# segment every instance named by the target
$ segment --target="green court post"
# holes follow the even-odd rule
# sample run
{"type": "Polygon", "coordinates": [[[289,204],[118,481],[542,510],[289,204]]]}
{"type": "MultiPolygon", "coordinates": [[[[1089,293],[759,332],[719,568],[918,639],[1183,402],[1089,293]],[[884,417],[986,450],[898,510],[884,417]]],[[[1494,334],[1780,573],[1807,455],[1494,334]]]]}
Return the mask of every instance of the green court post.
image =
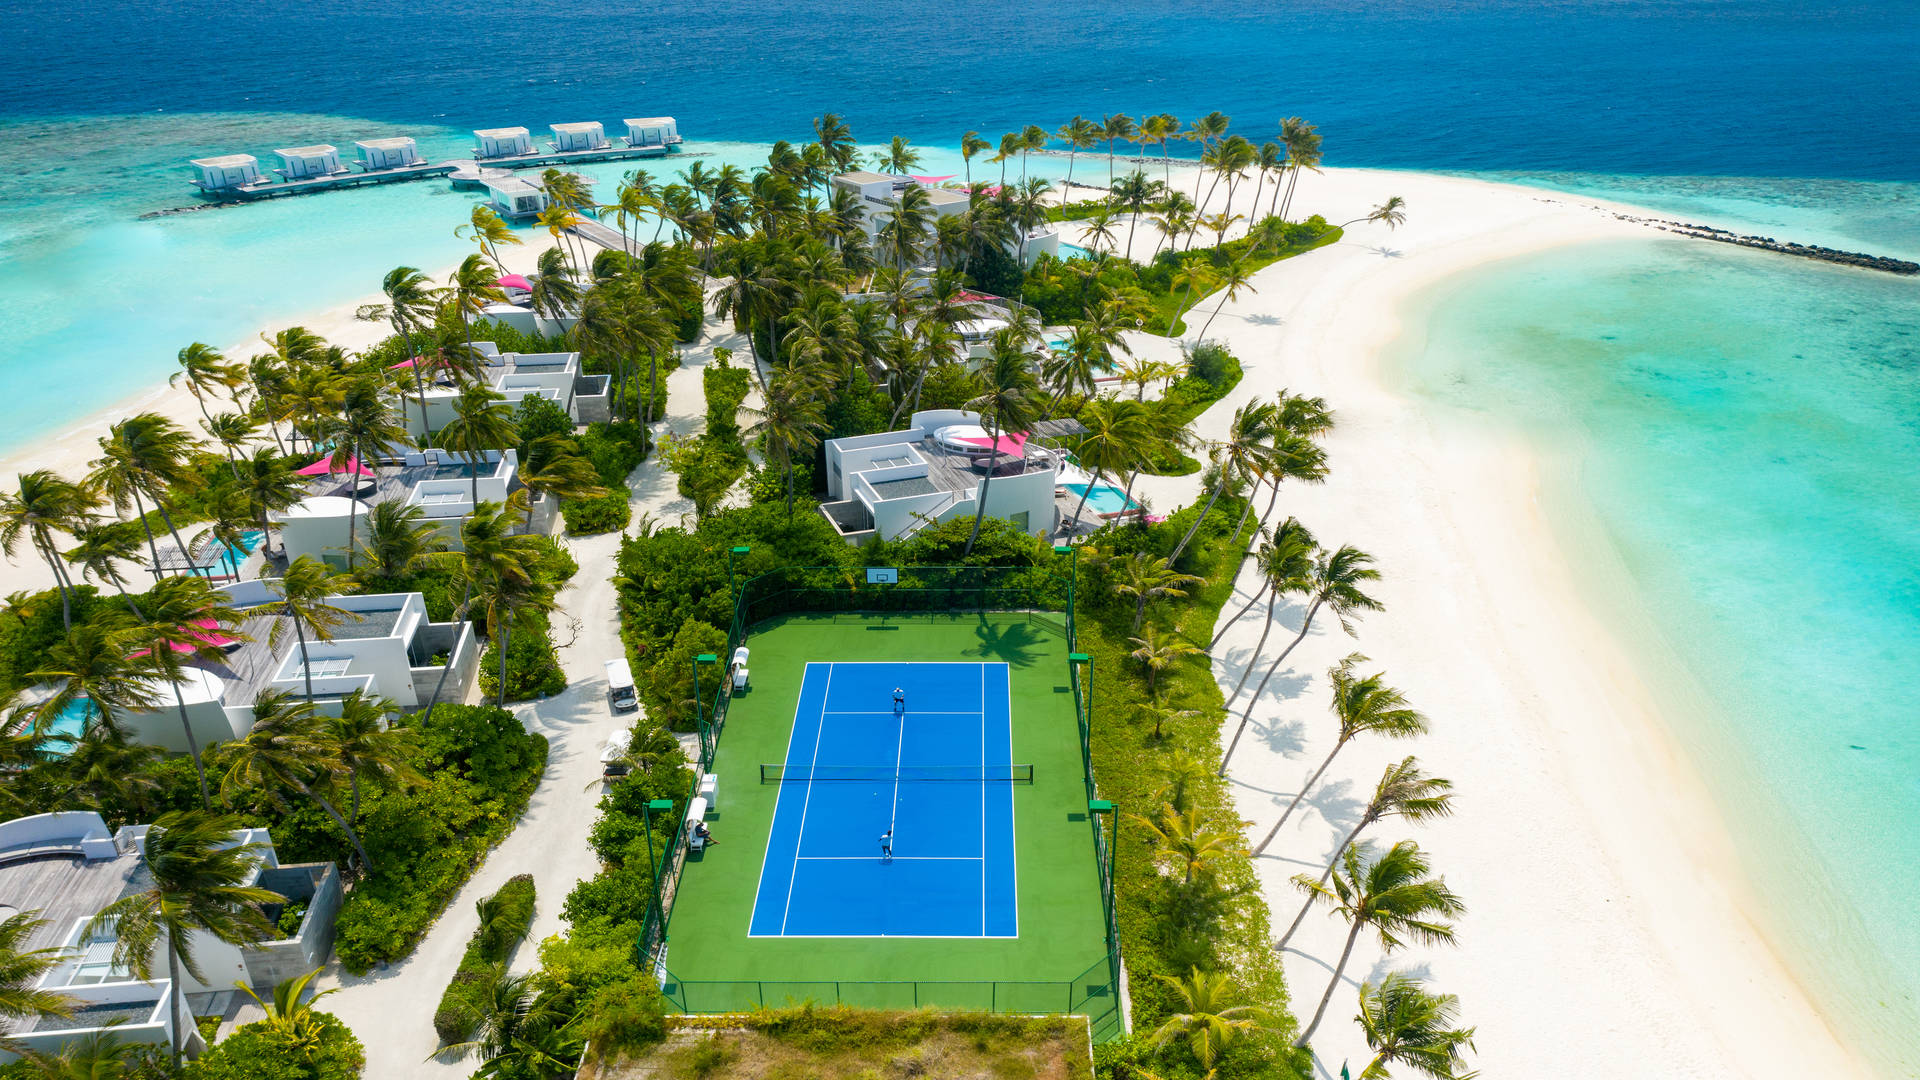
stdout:
{"type": "Polygon", "coordinates": [[[1110,984],[1118,1007],[1117,997],[1120,991],[1120,983],[1118,967],[1117,909],[1117,842],[1118,816],[1113,801],[1093,798],[1088,803],[1089,814],[1094,817],[1098,830],[1098,818],[1104,814],[1109,820],[1109,825],[1103,897],[1107,909],[1103,912],[1108,948],[1110,984]]]}
{"type": "MultiPolygon", "coordinates": [[[[650,871],[652,879],[652,896],[655,919],[661,923],[664,935],[664,914],[660,890],[660,875],[657,863],[650,822],[651,811],[670,812],[673,805],[672,801],[667,799],[656,799],[643,804],[643,827],[647,836],[650,871]]],[[[643,923],[643,935],[642,946],[646,946],[646,936],[643,923]]]]}
{"type": "Polygon", "coordinates": [[[735,580],[735,560],[737,556],[750,553],[751,549],[750,545],[738,545],[730,548],[728,554],[728,560],[730,595],[737,614],[739,599],[738,590],[735,580]]]}
{"type": "Polygon", "coordinates": [[[718,657],[714,654],[699,654],[692,659],[695,694],[697,727],[701,744],[701,766],[703,770],[710,768],[713,749],[711,745],[709,728],[704,716],[704,704],[700,683],[700,667],[703,663],[718,664],[718,657]]]}
{"type": "Polygon", "coordinates": [[[1077,545],[1056,545],[1052,550],[1057,554],[1067,555],[1070,561],[1069,584],[1067,595],[1067,611],[1068,643],[1070,650],[1077,642],[1077,633],[1075,625],[1075,592],[1077,576],[1077,545]]]}

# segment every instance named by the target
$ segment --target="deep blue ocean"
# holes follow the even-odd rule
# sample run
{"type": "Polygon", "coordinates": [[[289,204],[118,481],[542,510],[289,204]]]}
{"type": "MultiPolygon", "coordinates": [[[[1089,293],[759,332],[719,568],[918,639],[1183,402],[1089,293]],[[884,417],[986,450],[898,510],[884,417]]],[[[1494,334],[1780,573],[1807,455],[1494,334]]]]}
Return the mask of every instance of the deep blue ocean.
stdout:
{"type": "MultiPolygon", "coordinates": [[[[439,271],[472,249],[452,234],[474,199],[435,180],[141,221],[143,212],[191,203],[186,158],[303,144],[412,133],[430,158],[463,156],[473,128],[668,114],[710,165],[763,161],[767,141],[810,139],[812,117],[834,110],[868,146],[901,134],[926,148],[925,172],[959,172],[958,138],[1111,113],[1230,114],[1234,130],[1261,142],[1294,114],[1320,126],[1326,165],[1445,170],[1604,197],[1786,239],[1920,258],[1920,0],[1825,4],[1674,0],[1245,3],[835,4],[812,0],[693,6],[652,2],[142,3],[20,4],[0,5],[0,292],[16,319],[0,343],[0,452],[11,453],[163,379],[187,342],[229,343],[366,295],[401,262],[439,271]]],[[[1650,235],[1647,240],[1553,252],[1448,281],[1424,306],[1424,349],[1397,358],[1405,391],[1434,410],[1523,432],[1548,460],[1542,499],[1575,548],[1603,547],[1621,577],[1594,581],[1596,608],[1619,625],[1647,626],[1663,670],[1708,704],[1666,717],[1728,816],[1774,944],[1840,1031],[1890,1077],[1920,1073],[1920,922],[1903,905],[1920,865],[1920,575],[1920,502],[1911,479],[1920,453],[1920,282],[1650,235]]],[[[678,157],[646,166],[664,181],[688,162],[678,157]]],[[[583,168],[605,184],[630,166],[583,168]]],[[[1035,159],[1033,171],[1059,177],[1065,163],[1035,159]]]]}

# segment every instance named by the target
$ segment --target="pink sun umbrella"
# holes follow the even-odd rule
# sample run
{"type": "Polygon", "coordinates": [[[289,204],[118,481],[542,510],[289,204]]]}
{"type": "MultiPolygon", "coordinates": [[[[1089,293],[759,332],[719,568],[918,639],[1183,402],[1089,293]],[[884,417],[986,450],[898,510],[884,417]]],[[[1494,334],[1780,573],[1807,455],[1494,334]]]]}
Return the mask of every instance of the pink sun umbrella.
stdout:
{"type": "Polygon", "coordinates": [[[351,473],[371,477],[377,475],[374,471],[365,467],[358,462],[357,457],[351,457],[344,468],[335,468],[329,456],[296,471],[300,476],[319,476],[332,474],[351,473]]]}
{"type": "Polygon", "coordinates": [[[512,288],[531,292],[532,285],[528,278],[522,275],[511,274],[502,276],[497,279],[497,285],[502,288],[512,288]]]}

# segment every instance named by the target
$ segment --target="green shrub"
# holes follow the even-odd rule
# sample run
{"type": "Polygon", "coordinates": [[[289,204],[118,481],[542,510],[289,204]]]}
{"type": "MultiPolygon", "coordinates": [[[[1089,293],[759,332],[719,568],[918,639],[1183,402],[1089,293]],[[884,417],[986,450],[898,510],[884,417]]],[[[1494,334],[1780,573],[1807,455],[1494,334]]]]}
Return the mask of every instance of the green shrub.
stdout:
{"type": "Polygon", "coordinates": [[[509,879],[497,892],[475,904],[481,922],[470,939],[461,962],[443,995],[432,1022],[443,1045],[466,1041],[476,1026],[483,1002],[476,997],[487,981],[491,969],[503,965],[530,928],[535,907],[535,886],[531,874],[521,874],[509,879]]]}
{"type": "MultiPolygon", "coordinates": [[[[550,697],[565,690],[567,681],[551,640],[551,625],[548,616],[540,614],[530,618],[533,625],[516,629],[507,636],[506,677],[505,701],[518,702],[550,697]]],[[[480,661],[479,684],[484,696],[497,699],[500,691],[500,659],[497,641],[489,639],[480,661]]]]}
{"type": "Polygon", "coordinates": [[[281,1029],[265,1021],[243,1025],[184,1069],[184,1080],[352,1080],[361,1076],[365,1065],[364,1047],[344,1023],[330,1013],[311,1012],[307,1037],[281,1029]]]}
{"type": "MultiPolygon", "coordinates": [[[[663,647],[651,653],[645,676],[651,701],[662,702],[662,708],[649,710],[649,714],[667,723],[676,731],[693,731],[696,727],[694,710],[687,704],[694,699],[693,658],[699,655],[724,653],[727,643],[726,633],[717,627],[696,619],[689,619],[663,647]]],[[[702,696],[707,696],[717,689],[724,672],[710,666],[703,676],[702,696]]]]}
{"type": "Polygon", "coordinates": [[[666,1002],[653,978],[642,975],[605,986],[585,1001],[582,1010],[581,1034],[592,1044],[595,1053],[604,1059],[639,1052],[664,1040],[666,1033],[666,1002]]]}
{"type": "Polygon", "coordinates": [[[751,375],[746,369],[715,364],[703,369],[703,389],[706,401],[706,435],[720,442],[736,446],[740,445],[740,428],[738,422],[738,410],[751,389],[751,375]]]}
{"type": "MultiPolygon", "coordinates": [[[[493,707],[445,705],[404,718],[398,725],[412,734],[409,763],[428,780],[426,787],[400,790],[365,784],[361,831],[375,868],[348,893],[336,921],[336,952],[346,970],[361,975],[376,964],[404,957],[482,861],[487,851],[511,830],[545,769],[548,743],[543,736],[527,733],[515,715],[493,707]]],[[[272,823],[277,848],[286,860],[345,859],[346,844],[323,813],[298,805],[291,814],[258,820],[272,823]]],[[[239,806],[252,822],[258,816],[239,806]]]]}
{"type": "Polygon", "coordinates": [[[652,446],[649,430],[637,421],[621,421],[616,423],[598,422],[590,424],[580,436],[583,454],[593,466],[605,486],[624,488],[628,476],[644,461],[652,446]]]}
{"type": "Polygon", "coordinates": [[[573,420],[559,404],[543,396],[531,395],[520,400],[514,411],[514,420],[519,437],[518,453],[523,459],[528,455],[531,444],[539,438],[556,434],[571,434],[575,426],[573,420]]]}
{"type": "Polygon", "coordinates": [[[626,487],[623,483],[617,490],[610,490],[597,497],[567,499],[562,501],[560,508],[567,532],[573,535],[590,535],[624,530],[631,520],[631,508],[626,487]]]}

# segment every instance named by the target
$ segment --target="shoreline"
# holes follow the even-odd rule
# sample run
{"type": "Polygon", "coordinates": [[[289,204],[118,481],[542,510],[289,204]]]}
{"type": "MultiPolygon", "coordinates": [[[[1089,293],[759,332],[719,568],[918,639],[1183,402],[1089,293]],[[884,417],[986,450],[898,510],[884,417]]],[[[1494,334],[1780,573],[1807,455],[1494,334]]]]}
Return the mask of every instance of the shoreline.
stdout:
{"type": "MultiPolygon", "coordinates": [[[[1635,208],[1484,181],[1331,170],[1302,180],[1297,204],[1336,220],[1359,215],[1389,193],[1408,198],[1409,224],[1394,232],[1363,222],[1340,245],[1260,271],[1255,295],[1226,305],[1214,328],[1248,364],[1248,379],[1200,423],[1218,429],[1239,403],[1282,389],[1325,396],[1336,414],[1327,484],[1289,490],[1282,502],[1328,545],[1351,543],[1377,556],[1386,610],[1360,622],[1356,640],[1319,624],[1288,663],[1297,678],[1265,695],[1231,768],[1253,843],[1266,833],[1304,775],[1329,750],[1322,669],[1359,649],[1434,722],[1433,734],[1403,744],[1355,742],[1258,863],[1278,937],[1301,905],[1291,875],[1317,872],[1382,766],[1409,754],[1456,783],[1457,815],[1425,826],[1378,825],[1374,840],[1416,839],[1469,905],[1456,949],[1408,948],[1382,963],[1377,944],[1361,943],[1315,1040],[1324,1076],[1369,1056],[1351,1017],[1353,985],[1397,968],[1427,975],[1434,990],[1459,994],[1464,1022],[1479,1028],[1473,1066],[1490,1075],[1524,1075],[1553,1060],[1560,1075],[1799,1075],[1869,1070],[1801,983],[1774,939],[1726,818],[1667,720],[1690,703],[1671,699],[1583,593],[1570,552],[1542,497],[1547,466],[1517,433],[1476,428],[1432,412],[1393,385],[1388,355],[1418,345],[1420,305],[1442,282],[1498,261],[1580,243],[1648,237],[1646,228],[1614,217],[1635,208]]],[[[1335,919],[1310,914],[1285,955],[1296,1015],[1311,1016],[1345,935],[1335,919]]],[[[1228,631],[1214,665],[1230,690],[1259,632],[1254,617],[1228,631]]]]}

